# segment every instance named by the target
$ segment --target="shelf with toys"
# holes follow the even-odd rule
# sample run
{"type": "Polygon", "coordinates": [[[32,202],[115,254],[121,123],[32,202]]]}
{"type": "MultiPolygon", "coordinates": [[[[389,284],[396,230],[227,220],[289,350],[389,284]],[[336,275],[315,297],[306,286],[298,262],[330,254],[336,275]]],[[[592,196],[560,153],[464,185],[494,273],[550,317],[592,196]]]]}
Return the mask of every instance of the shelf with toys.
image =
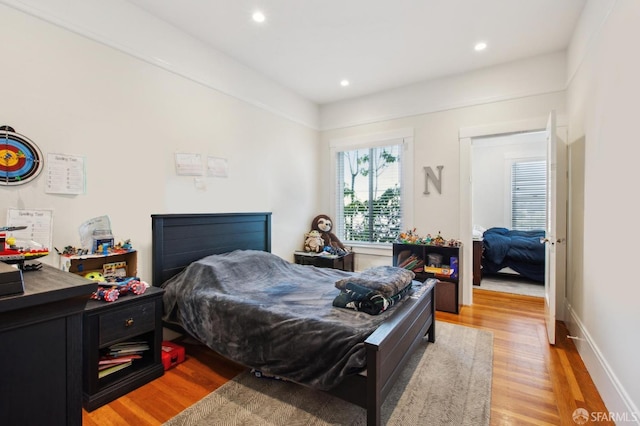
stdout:
{"type": "Polygon", "coordinates": [[[119,244],[101,249],[94,253],[89,253],[87,250],[79,249],[69,246],[65,247],[59,258],[60,265],[60,269],[90,278],[100,280],[100,275],[104,276],[123,277],[135,277],[137,274],[137,253],[128,241],[123,244],[119,244]],[[92,273],[96,275],[89,275],[92,273]]]}
{"type": "Polygon", "coordinates": [[[430,278],[438,279],[436,286],[436,310],[459,313],[459,284],[461,279],[462,263],[462,244],[456,240],[445,240],[439,233],[435,238],[428,234],[424,237],[420,237],[415,229],[401,233],[393,244],[393,265],[412,270],[416,276],[416,280],[423,282],[430,278]]]}
{"type": "Polygon", "coordinates": [[[102,247],[95,253],[89,253],[85,250],[67,246],[60,255],[60,269],[82,276],[98,283],[99,289],[91,298],[110,302],[116,300],[119,296],[129,294],[142,294],[149,286],[137,279],[137,252],[128,241],[114,245],[106,245],[102,247]]]}

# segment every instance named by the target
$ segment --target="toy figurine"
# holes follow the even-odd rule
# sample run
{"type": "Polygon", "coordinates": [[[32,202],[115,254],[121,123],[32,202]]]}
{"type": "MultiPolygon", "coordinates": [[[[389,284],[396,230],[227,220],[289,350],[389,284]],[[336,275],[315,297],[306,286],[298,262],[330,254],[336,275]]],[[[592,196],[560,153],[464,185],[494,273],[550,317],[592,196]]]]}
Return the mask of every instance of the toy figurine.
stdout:
{"type": "Polygon", "coordinates": [[[413,230],[409,230],[405,232],[401,232],[398,236],[398,241],[402,243],[411,244],[415,244],[420,243],[420,239],[421,240],[416,231],[416,228],[411,229],[413,230]]]}
{"type": "Polygon", "coordinates": [[[445,239],[441,236],[440,231],[439,231],[437,236],[432,240],[432,244],[433,244],[437,246],[443,246],[445,243],[445,239]]]}

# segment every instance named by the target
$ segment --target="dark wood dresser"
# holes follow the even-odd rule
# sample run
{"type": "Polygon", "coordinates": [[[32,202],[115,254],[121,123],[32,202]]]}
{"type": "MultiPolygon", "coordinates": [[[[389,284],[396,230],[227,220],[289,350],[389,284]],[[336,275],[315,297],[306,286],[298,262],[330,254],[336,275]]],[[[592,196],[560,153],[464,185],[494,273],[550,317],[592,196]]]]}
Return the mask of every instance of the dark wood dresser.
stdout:
{"type": "Polygon", "coordinates": [[[91,295],[97,288],[96,284],[79,276],[43,264],[42,270],[23,272],[25,293],[18,295],[0,297],[0,423],[8,425],[82,425],[82,324],[84,308],[91,295]]]}

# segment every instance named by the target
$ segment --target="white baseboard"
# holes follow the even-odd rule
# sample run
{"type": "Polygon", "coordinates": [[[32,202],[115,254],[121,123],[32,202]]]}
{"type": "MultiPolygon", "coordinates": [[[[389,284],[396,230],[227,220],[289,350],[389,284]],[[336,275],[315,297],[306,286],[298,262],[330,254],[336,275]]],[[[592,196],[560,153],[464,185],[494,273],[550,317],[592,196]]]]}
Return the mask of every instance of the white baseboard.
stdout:
{"type": "MultiPolygon", "coordinates": [[[[579,353],[607,408],[608,413],[602,413],[612,420],[617,424],[633,424],[640,425],[640,412],[614,373],[577,314],[569,303],[565,300],[566,323],[579,353]]],[[[591,413],[595,416],[601,413],[591,413]]]]}

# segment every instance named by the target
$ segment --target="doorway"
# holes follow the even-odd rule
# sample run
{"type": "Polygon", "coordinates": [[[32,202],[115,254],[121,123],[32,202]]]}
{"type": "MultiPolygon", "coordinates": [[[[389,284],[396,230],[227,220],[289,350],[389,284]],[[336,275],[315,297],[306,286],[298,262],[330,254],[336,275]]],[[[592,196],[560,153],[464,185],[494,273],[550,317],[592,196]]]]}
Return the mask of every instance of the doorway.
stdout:
{"type": "Polygon", "coordinates": [[[544,130],[471,138],[472,225],[474,253],[473,260],[474,285],[478,288],[505,293],[544,297],[544,278],[545,256],[544,246],[541,240],[545,231],[547,185],[546,178],[546,138],[544,130]],[[477,254],[478,250],[486,255],[477,254]]]}
{"type": "MultiPolygon", "coordinates": [[[[472,191],[472,173],[473,169],[472,154],[472,140],[477,138],[501,136],[542,131],[547,127],[548,116],[509,122],[503,122],[492,124],[461,128],[459,132],[460,151],[460,238],[463,244],[463,253],[464,259],[473,259],[473,214],[472,191]]],[[[473,302],[473,262],[468,261],[463,263],[462,280],[461,303],[470,306],[473,302]]],[[[565,284],[565,267],[564,255],[558,265],[559,269],[557,274],[555,295],[558,302],[556,306],[556,318],[561,320],[564,316],[565,284]]],[[[565,117],[559,117],[556,130],[559,140],[566,141],[567,130],[565,117]]],[[[565,221],[562,230],[567,225],[565,221]]]]}

